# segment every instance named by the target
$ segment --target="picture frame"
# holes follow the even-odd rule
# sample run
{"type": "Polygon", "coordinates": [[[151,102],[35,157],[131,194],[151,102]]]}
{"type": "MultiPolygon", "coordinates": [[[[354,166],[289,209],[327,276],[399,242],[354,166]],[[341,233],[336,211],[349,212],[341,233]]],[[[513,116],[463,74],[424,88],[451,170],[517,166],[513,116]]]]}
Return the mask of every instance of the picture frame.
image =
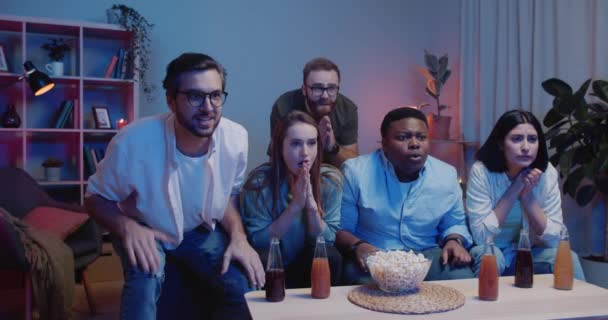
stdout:
{"type": "Polygon", "coordinates": [[[8,72],[8,64],[5,53],[4,46],[0,44],[0,72],[8,72]]]}
{"type": "Polygon", "coordinates": [[[96,130],[97,129],[112,129],[112,123],[110,117],[108,108],[106,107],[93,106],[92,109],[94,117],[96,130]]]}

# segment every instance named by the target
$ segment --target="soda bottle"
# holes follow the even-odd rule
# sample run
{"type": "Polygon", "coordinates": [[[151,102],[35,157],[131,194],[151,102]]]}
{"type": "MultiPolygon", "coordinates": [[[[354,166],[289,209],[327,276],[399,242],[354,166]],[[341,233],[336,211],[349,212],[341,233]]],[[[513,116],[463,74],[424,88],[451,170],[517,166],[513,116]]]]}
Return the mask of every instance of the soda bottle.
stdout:
{"type": "Polygon", "coordinates": [[[533,273],[534,275],[533,261],[531,253],[531,247],[529,238],[528,234],[528,230],[522,229],[520,232],[520,236],[516,258],[515,286],[522,288],[531,288],[533,285],[533,273]]]}
{"type": "Polygon", "coordinates": [[[331,279],[329,264],[326,251],[324,238],[318,235],[316,243],[311,271],[311,295],[313,298],[324,299],[329,297],[331,284],[330,283],[330,277],[331,279]]]}
{"type": "Polygon", "coordinates": [[[570,252],[570,248],[569,239],[567,228],[563,225],[560,234],[560,240],[557,251],[554,266],[554,286],[556,289],[567,290],[571,290],[573,286],[573,266],[572,257],[570,252]]]}
{"type": "Polygon", "coordinates": [[[494,249],[494,244],[493,239],[490,237],[486,239],[484,247],[484,254],[482,258],[478,280],[478,291],[479,299],[482,300],[495,301],[498,297],[498,288],[499,278],[498,271],[494,249]]]}
{"type": "Polygon", "coordinates": [[[266,281],[265,285],[266,299],[271,302],[278,302],[284,300],[285,294],[285,278],[280,249],[280,243],[278,238],[273,237],[270,242],[270,246],[266,270],[266,281]]]}

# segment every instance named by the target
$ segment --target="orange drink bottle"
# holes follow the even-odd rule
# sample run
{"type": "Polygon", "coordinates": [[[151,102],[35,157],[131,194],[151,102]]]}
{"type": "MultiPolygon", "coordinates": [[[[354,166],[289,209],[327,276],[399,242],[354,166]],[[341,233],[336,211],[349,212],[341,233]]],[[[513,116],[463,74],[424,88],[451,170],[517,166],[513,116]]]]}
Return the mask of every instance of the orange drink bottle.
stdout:
{"type": "Polygon", "coordinates": [[[488,238],[484,246],[484,255],[483,255],[478,278],[478,294],[480,300],[493,301],[497,300],[498,296],[498,285],[499,281],[497,264],[496,261],[496,257],[494,253],[494,243],[492,238],[488,238]]]}
{"type": "Polygon", "coordinates": [[[564,290],[572,290],[573,286],[573,266],[572,257],[570,252],[570,248],[568,232],[566,227],[562,226],[560,233],[560,240],[557,251],[554,266],[554,288],[564,290]]]}
{"type": "Polygon", "coordinates": [[[316,243],[313,261],[311,271],[311,295],[313,298],[322,299],[329,297],[331,284],[330,281],[331,278],[329,264],[326,251],[324,237],[319,236],[316,243]]]}

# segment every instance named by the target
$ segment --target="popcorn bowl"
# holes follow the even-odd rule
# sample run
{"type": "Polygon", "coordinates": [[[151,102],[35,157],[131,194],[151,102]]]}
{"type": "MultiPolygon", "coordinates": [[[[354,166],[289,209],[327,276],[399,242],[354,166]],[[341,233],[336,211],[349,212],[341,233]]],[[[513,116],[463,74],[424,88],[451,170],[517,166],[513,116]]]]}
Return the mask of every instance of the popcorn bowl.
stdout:
{"type": "Polygon", "coordinates": [[[382,291],[393,293],[410,293],[416,291],[428,272],[431,265],[432,261],[427,259],[421,254],[416,254],[412,251],[396,250],[381,250],[370,254],[366,259],[366,265],[373,279],[382,291]]]}

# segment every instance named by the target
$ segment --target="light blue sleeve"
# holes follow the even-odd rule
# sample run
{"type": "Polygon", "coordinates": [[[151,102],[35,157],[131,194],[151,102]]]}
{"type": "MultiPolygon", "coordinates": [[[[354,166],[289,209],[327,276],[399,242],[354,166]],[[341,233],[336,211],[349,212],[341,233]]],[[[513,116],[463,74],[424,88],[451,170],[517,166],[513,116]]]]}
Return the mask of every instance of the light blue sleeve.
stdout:
{"type": "Polygon", "coordinates": [[[439,229],[441,233],[442,239],[451,234],[460,234],[465,240],[464,244],[465,248],[472,246],[473,240],[467,226],[466,217],[462,199],[462,190],[454,174],[451,185],[452,189],[449,196],[452,203],[450,210],[444,214],[439,224],[439,229]]]}
{"type": "Polygon", "coordinates": [[[356,182],[357,178],[356,171],[351,166],[349,161],[346,161],[342,167],[342,171],[344,178],[343,188],[340,212],[340,228],[353,234],[354,235],[359,216],[358,202],[359,194],[359,189],[356,182]]]}

